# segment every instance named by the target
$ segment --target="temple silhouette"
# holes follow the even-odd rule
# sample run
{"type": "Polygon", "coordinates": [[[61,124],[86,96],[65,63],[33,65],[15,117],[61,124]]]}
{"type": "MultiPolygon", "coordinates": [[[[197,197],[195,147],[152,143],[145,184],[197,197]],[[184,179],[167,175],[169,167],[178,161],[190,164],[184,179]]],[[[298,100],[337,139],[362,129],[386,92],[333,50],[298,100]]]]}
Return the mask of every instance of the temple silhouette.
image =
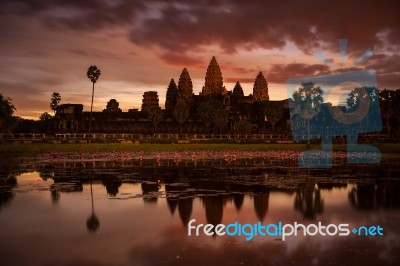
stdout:
{"type": "MultiPolygon", "coordinates": [[[[124,112],[119,107],[117,99],[110,99],[103,111],[92,113],[92,132],[151,133],[157,132],[166,133],[230,133],[238,131],[238,122],[247,121],[248,128],[246,133],[255,132],[272,132],[286,130],[289,119],[288,101],[269,101],[268,84],[262,72],[259,72],[255,79],[252,94],[245,96],[239,81],[231,90],[227,90],[223,83],[223,78],[221,69],[214,55],[208,66],[205,78],[205,82],[199,95],[193,94],[193,84],[188,70],[183,68],[177,84],[172,77],[166,91],[165,109],[162,109],[162,114],[155,123],[150,113],[154,111],[154,108],[160,109],[159,97],[157,91],[146,91],[143,95],[141,110],[135,109],[130,109],[124,112]],[[211,117],[207,119],[200,110],[209,110],[206,106],[211,106],[211,115],[219,117],[218,127],[212,123],[211,117]],[[273,118],[268,116],[267,110],[272,110],[273,118]]],[[[90,111],[83,111],[83,104],[62,104],[56,109],[56,132],[75,133],[86,132],[89,126],[90,111]]]]}

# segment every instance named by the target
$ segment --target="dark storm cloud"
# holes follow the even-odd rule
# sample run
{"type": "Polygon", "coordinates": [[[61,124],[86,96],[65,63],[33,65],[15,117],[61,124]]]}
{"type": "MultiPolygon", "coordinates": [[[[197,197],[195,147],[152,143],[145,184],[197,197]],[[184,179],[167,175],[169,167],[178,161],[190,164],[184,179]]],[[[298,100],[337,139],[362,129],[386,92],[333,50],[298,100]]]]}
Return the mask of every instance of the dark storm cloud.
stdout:
{"type": "MultiPolygon", "coordinates": [[[[319,64],[290,63],[292,64],[273,64],[267,73],[266,78],[268,82],[277,83],[285,83],[287,79],[301,77],[314,76],[346,71],[354,71],[364,69],[359,66],[351,67],[347,67],[344,69],[339,68],[334,70],[331,70],[328,65],[319,64]]],[[[364,65],[364,68],[370,70],[374,70],[376,73],[378,83],[378,87],[383,88],[385,87],[390,88],[400,88],[400,55],[389,55],[379,54],[368,59],[364,65]]]]}
{"type": "Polygon", "coordinates": [[[385,72],[388,73],[396,72],[399,74],[398,72],[400,68],[400,55],[390,55],[378,54],[380,55],[373,56],[365,63],[368,63],[367,67],[375,70],[379,73],[385,72]]]}
{"type": "Polygon", "coordinates": [[[349,46],[352,52],[359,52],[369,48],[379,47],[385,43],[391,45],[398,49],[400,41],[400,17],[396,11],[400,9],[400,3],[396,1],[351,1],[341,0],[328,2],[315,0],[299,1],[295,0],[281,1],[203,0],[190,2],[181,0],[167,1],[122,0],[118,1],[40,0],[19,0],[15,1],[3,1],[1,13],[17,12],[39,16],[46,25],[53,28],[67,28],[75,30],[98,30],[112,26],[126,26],[129,30],[129,38],[133,43],[145,46],[157,46],[167,51],[182,52],[192,51],[203,45],[217,44],[227,52],[235,52],[238,48],[251,49],[256,47],[269,48],[282,48],[287,41],[292,41],[304,52],[309,53],[322,48],[337,49],[337,39],[346,38],[350,40],[349,46]]]}
{"type": "Polygon", "coordinates": [[[273,64],[268,72],[267,77],[268,82],[279,83],[285,83],[287,79],[292,78],[312,76],[317,75],[321,75],[329,73],[329,66],[321,64],[316,64],[312,65],[299,63],[294,63],[290,64],[273,64]]]}
{"type": "Polygon", "coordinates": [[[156,45],[161,47],[166,50],[177,50],[181,52],[192,51],[202,45],[217,44],[223,48],[225,52],[233,53],[240,47],[247,49],[258,47],[270,48],[277,47],[282,47],[285,43],[285,36],[272,26],[266,26],[263,12],[260,12],[259,6],[246,12],[245,7],[254,6],[254,4],[247,4],[243,1],[238,3],[219,1],[199,1],[194,4],[188,5],[183,2],[169,3],[165,8],[161,9],[159,18],[150,18],[143,23],[142,27],[131,31],[130,38],[132,42],[142,45],[156,45]]]}
{"type": "Polygon", "coordinates": [[[114,1],[108,1],[90,0],[86,1],[74,0],[17,0],[13,1],[4,1],[0,9],[0,13],[9,14],[18,14],[35,16],[42,20],[42,22],[50,28],[95,31],[103,29],[112,26],[122,26],[126,24],[130,24],[135,18],[138,12],[144,10],[145,6],[141,1],[132,1],[128,0],[114,1]]]}
{"type": "Polygon", "coordinates": [[[375,70],[377,75],[378,82],[378,86],[380,87],[393,88],[400,89],[400,55],[396,54],[397,55],[388,55],[380,54],[370,58],[366,63],[366,68],[368,69],[375,70]]]}
{"type": "MultiPolygon", "coordinates": [[[[338,39],[345,38],[349,39],[347,52],[354,59],[367,49],[396,52],[400,51],[400,17],[395,10],[400,10],[399,1],[375,1],[353,2],[341,0],[330,3],[310,0],[306,1],[240,1],[206,0],[190,2],[181,0],[171,1],[78,1],[57,0],[39,1],[22,0],[12,2],[15,10],[29,14],[35,14],[50,28],[64,28],[81,31],[95,31],[110,27],[125,26],[130,41],[136,45],[160,49],[158,57],[171,65],[202,67],[201,59],[192,54],[204,51],[203,47],[210,45],[218,45],[226,53],[234,53],[239,49],[250,50],[254,48],[282,49],[289,40],[305,53],[310,55],[319,50],[338,51],[338,39]]],[[[323,65],[290,64],[286,65],[273,65],[268,76],[269,82],[284,82],[286,78],[327,73],[328,69],[323,65]]],[[[397,86],[398,82],[397,75],[400,70],[399,61],[376,57],[372,66],[377,68],[380,83],[384,86],[397,86]]]]}
{"type": "Polygon", "coordinates": [[[395,44],[400,43],[400,17],[394,10],[400,10],[400,4],[396,1],[387,1],[383,5],[382,1],[365,1],[361,2],[337,1],[332,2],[320,1],[278,1],[274,2],[266,1],[197,1],[189,5],[184,1],[166,2],[165,8],[161,8],[159,17],[147,19],[142,26],[131,31],[131,39],[134,43],[144,45],[156,45],[168,50],[178,50],[184,52],[205,44],[218,44],[227,52],[233,52],[238,48],[250,49],[255,47],[270,48],[282,48],[288,40],[294,42],[302,51],[309,53],[325,47],[337,50],[337,40],[341,38],[349,38],[352,52],[359,52],[371,47],[380,46],[382,42],[377,35],[384,32],[386,33],[385,41],[395,44]]]}
{"type": "Polygon", "coordinates": [[[117,54],[94,48],[93,48],[89,50],[82,50],[71,48],[67,48],[66,51],[77,55],[83,56],[100,58],[109,59],[122,59],[122,57],[117,55],[117,54]]]}

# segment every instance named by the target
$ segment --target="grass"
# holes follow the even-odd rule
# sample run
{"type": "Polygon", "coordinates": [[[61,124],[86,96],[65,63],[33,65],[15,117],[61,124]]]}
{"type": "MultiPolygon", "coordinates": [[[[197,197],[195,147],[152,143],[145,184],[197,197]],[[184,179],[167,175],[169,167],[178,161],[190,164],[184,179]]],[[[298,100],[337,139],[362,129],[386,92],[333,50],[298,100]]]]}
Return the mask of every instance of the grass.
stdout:
{"type": "Polygon", "coordinates": [[[303,150],[305,146],[304,144],[133,144],[129,143],[113,144],[17,144],[2,144],[0,147],[0,155],[34,155],[49,152],[130,152],[137,152],[141,151],[145,152],[170,151],[213,151],[228,150],[247,151],[270,150],[303,150]]]}
{"type": "MultiPolygon", "coordinates": [[[[4,143],[0,145],[0,157],[21,156],[32,156],[49,152],[132,152],[137,152],[141,151],[146,152],[150,152],[185,151],[219,151],[224,150],[247,151],[285,150],[292,150],[301,151],[306,150],[306,144],[133,144],[129,143],[113,144],[28,144],[19,144],[15,143],[11,144],[4,143]]],[[[380,144],[373,144],[380,149],[382,153],[400,153],[400,143],[378,143],[380,144]]],[[[338,151],[346,151],[347,148],[345,144],[339,144],[332,147],[338,151]]],[[[310,149],[319,149],[319,145],[312,145],[310,149]]]]}

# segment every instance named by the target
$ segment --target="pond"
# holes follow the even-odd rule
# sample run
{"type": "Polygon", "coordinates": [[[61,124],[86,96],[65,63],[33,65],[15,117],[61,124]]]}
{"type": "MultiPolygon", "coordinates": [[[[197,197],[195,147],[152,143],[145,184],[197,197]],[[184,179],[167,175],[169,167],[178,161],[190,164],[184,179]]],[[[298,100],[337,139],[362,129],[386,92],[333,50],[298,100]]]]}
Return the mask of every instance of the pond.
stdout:
{"type": "Polygon", "coordinates": [[[2,163],[0,199],[0,247],[1,265],[280,265],[398,265],[400,253],[400,165],[394,160],[389,160],[377,165],[351,165],[340,162],[331,169],[300,169],[292,159],[241,158],[233,162],[222,159],[182,160],[165,159],[103,160],[19,161],[2,163]],[[240,235],[217,235],[215,226],[222,224],[280,225],[301,224],[308,228],[310,224],[326,226],[332,224],[330,234],[314,234],[313,228],[304,236],[302,228],[298,228],[283,240],[281,235],[252,234],[251,240],[247,237],[252,229],[248,228],[240,235]],[[189,228],[201,224],[210,224],[214,226],[209,237],[200,227],[198,237],[194,228],[188,236],[189,228]],[[334,229],[341,224],[347,224],[349,235],[341,235],[334,229]],[[360,229],[359,234],[349,230],[360,229]],[[361,231],[363,225],[367,230],[361,231]]]}

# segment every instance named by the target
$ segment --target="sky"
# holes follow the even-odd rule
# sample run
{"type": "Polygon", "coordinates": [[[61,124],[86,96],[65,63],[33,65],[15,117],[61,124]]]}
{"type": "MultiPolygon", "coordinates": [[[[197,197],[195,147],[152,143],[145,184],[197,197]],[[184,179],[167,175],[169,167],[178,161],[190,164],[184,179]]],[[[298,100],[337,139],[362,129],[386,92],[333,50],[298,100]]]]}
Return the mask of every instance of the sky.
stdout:
{"type": "Polygon", "coordinates": [[[199,0],[195,1],[103,0],[0,0],[0,94],[11,98],[17,109],[16,115],[36,120],[44,112],[53,113],[49,106],[52,92],[60,92],[62,99],[61,103],[82,103],[85,111],[90,109],[92,85],[86,74],[88,67],[95,64],[103,72],[95,85],[94,111],[103,111],[108,100],[115,98],[123,111],[133,108],[140,108],[143,92],[151,90],[158,92],[160,105],[164,107],[166,90],[171,78],[177,82],[182,69],[186,66],[192,79],[195,95],[201,91],[209,61],[215,55],[221,68],[225,87],[231,91],[237,81],[241,82],[245,95],[252,93],[253,84],[258,72],[262,71],[269,85],[270,100],[287,99],[286,79],[329,74],[335,72],[367,69],[376,71],[378,88],[400,89],[400,1],[295,1],[199,0]],[[348,39],[346,58],[342,64],[338,39],[348,39]],[[356,67],[351,65],[369,49],[374,54],[356,67]],[[316,53],[323,53],[327,59],[323,60],[316,53]]]}

